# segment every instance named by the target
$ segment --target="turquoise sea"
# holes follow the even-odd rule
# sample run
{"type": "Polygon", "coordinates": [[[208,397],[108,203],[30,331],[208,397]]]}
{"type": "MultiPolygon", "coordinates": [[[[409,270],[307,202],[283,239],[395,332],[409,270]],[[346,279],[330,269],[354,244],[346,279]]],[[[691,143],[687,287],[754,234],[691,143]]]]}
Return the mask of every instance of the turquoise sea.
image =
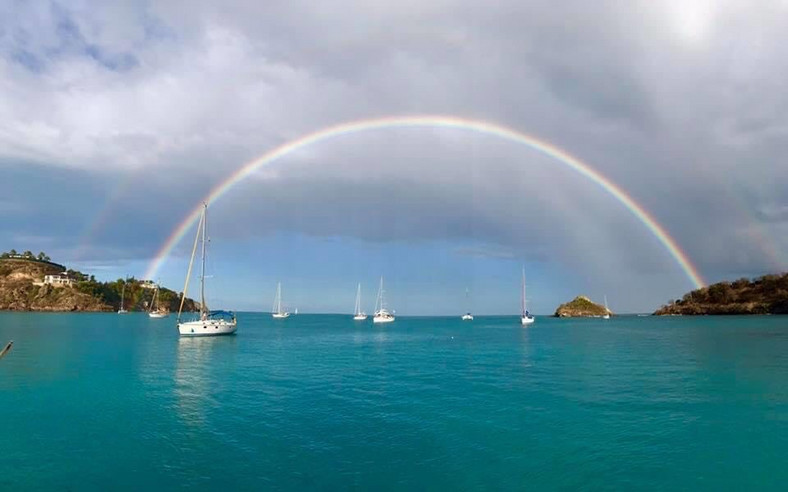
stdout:
{"type": "Polygon", "coordinates": [[[402,318],[382,328],[336,315],[301,315],[277,321],[264,314],[240,313],[237,337],[178,339],[173,318],[153,321],[144,315],[0,313],[0,345],[13,338],[14,349],[0,362],[0,490],[576,490],[786,490],[788,476],[788,317],[618,317],[607,321],[540,318],[530,327],[521,329],[517,317],[479,317],[471,323],[452,318],[402,318]]]}

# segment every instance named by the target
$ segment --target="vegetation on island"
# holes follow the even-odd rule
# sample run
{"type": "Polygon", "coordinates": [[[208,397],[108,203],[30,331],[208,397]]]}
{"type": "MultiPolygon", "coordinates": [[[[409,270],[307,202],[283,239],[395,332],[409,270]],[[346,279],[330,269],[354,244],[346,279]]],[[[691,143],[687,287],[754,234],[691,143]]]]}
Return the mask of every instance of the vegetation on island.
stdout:
{"type": "Polygon", "coordinates": [[[658,309],[654,315],[726,315],[749,314],[788,314],[788,273],[765,275],[754,279],[742,278],[733,282],[722,281],[703,288],[694,290],[658,309]]]}
{"type": "Polygon", "coordinates": [[[557,317],[600,317],[606,314],[612,314],[612,312],[603,305],[597,304],[593,302],[586,296],[579,296],[571,301],[560,305],[556,310],[554,316],[557,317]]]}
{"type": "MultiPolygon", "coordinates": [[[[116,311],[120,309],[123,295],[123,307],[129,311],[146,311],[152,299],[154,289],[142,287],[147,283],[133,278],[104,282],[97,281],[93,276],[52,263],[44,253],[37,256],[16,253],[13,251],[0,255],[0,310],[25,311],[116,311]],[[44,276],[49,275],[65,275],[70,279],[70,286],[59,286],[44,283],[44,276]]],[[[180,301],[180,294],[160,286],[157,303],[159,308],[168,311],[177,312],[180,301]]],[[[184,301],[184,310],[189,311],[197,310],[199,304],[188,298],[184,301]]]]}

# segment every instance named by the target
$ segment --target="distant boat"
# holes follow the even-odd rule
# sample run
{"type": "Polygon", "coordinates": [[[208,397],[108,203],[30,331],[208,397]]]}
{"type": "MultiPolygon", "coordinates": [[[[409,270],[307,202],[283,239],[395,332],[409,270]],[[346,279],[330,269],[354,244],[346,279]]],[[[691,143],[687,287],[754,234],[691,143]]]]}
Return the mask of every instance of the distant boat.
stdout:
{"type": "Polygon", "coordinates": [[[533,315],[531,315],[527,309],[526,304],[526,294],[525,279],[524,266],[522,272],[521,297],[521,325],[528,325],[534,323],[535,319],[533,315]]]}
{"type": "Polygon", "coordinates": [[[158,283],[155,288],[148,314],[150,318],[164,318],[169,316],[169,312],[157,306],[157,302],[159,289],[158,283]]]}
{"type": "Polygon", "coordinates": [[[277,283],[277,289],[272,310],[272,318],[286,318],[290,316],[290,313],[282,309],[281,288],[281,283],[277,283]]]}
{"type": "Polygon", "coordinates": [[[354,315],[353,319],[359,321],[366,320],[368,316],[363,312],[361,310],[361,285],[359,282],[357,289],[357,293],[355,302],[354,315]]]}
{"type": "MultiPolygon", "coordinates": [[[[469,311],[465,313],[467,314],[462,315],[461,319],[464,321],[472,321],[474,318],[470,311],[469,311]]],[[[469,306],[469,291],[466,287],[466,304],[468,308],[469,306]]]]}
{"type": "Polygon", "coordinates": [[[605,314],[601,317],[604,319],[610,319],[610,311],[608,307],[606,295],[604,297],[605,310],[605,314]]]}
{"type": "Polygon", "coordinates": [[[179,308],[177,324],[180,336],[206,336],[229,335],[234,334],[237,329],[237,321],[234,313],[227,311],[208,311],[205,299],[205,270],[206,248],[207,207],[205,203],[198,226],[185,284],[179,308]],[[200,281],[201,295],[199,318],[196,320],[181,322],[181,316],[197,246],[201,235],[202,257],[200,281]]]}
{"type": "Polygon", "coordinates": [[[120,309],[118,310],[118,314],[125,314],[129,312],[124,308],[125,292],[127,284],[128,279],[124,279],[124,284],[122,290],[120,309]]]}
{"type": "Polygon", "coordinates": [[[392,322],[396,319],[385,307],[384,291],[383,286],[383,277],[381,277],[379,289],[377,298],[375,308],[373,319],[373,323],[387,323],[392,322]]]}

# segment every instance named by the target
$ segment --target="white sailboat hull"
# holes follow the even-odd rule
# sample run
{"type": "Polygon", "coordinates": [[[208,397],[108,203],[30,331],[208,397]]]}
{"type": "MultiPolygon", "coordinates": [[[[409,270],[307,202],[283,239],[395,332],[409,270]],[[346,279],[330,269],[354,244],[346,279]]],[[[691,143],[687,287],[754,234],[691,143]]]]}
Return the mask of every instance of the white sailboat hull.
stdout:
{"type": "Polygon", "coordinates": [[[169,313],[164,313],[154,312],[150,312],[152,313],[148,313],[148,314],[150,318],[165,318],[169,316],[169,313]]]}
{"type": "Polygon", "coordinates": [[[286,312],[284,313],[272,313],[272,317],[276,319],[280,319],[289,317],[290,315],[290,313],[286,312]]]}
{"type": "Polygon", "coordinates": [[[353,319],[357,321],[362,321],[367,319],[369,317],[365,314],[358,314],[354,316],[353,319]]]}
{"type": "Polygon", "coordinates": [[[527,325],[531,324],[535,322],[535,318],[533,317],[531,317],[521,316],[521,325],[527,325]]]}
{"type": "Polygon", "coordinates": [[[469,314],[464,314],[461,319],[464,321],[471,321],[474,319],[473,315],[469,314]]]}
{"type": "Polygon", "coordinates": [[[116,312],[119,314],[127,314],[128,312],[128,311],[124,309],[121,309],[116,312]]]}
{"type": "Polygon", "coordinates": [[[376,312],[373,318],[373,323],[387,323],[392,322],[396,319],[392,314],[385,310],[380,311],[376,312]]]}
{"type": "Polygon", "coordinates": [[[230,335],[236,333],[237,325],[236,321],[231,321],[220,319],[210,319],[208,320],[200,320],[178,323],[178,328],[180,336],[211,336],[230,335]]]}

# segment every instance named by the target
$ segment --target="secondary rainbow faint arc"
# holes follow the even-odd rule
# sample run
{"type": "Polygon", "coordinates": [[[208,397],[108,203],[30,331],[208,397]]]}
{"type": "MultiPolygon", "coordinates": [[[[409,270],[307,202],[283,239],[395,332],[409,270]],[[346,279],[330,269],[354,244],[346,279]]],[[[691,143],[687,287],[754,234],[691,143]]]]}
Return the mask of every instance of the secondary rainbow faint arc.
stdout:
{"type": "Polygon", "coordinates": [[[218,199],[231,188],[261,167],[304,147],[335,137],[375,130],[397,128],[430,127],[469,130],[523,144],[561,162],[599,186],[629,210],[657,239],[666,249],[696,288],[703,287],[705,283],[697,269],[671,236],[653,217],[621,188],[589,165],[550,143],[501,125],[485,121],[441,115],[415,115],[364,119],[337,124],[310,133],[283,144],[245,164],[216,186],[204,197],[174,230],[161,247],[145,273],[144,278],[155,278],[172,250],[199,218],[203,202],[210,204],[218,199]]]}

